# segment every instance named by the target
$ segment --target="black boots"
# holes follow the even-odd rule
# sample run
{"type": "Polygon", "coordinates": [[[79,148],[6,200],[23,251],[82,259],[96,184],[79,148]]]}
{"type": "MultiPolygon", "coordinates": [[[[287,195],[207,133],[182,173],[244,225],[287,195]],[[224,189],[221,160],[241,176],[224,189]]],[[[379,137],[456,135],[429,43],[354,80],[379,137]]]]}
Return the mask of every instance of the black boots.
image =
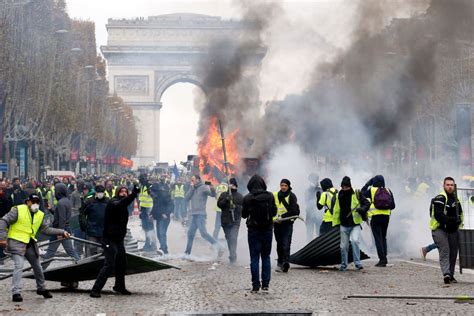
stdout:
{"type": "Polygon", "coordinates": [[[51,293],[47,290],[38,290],[35,292],[39,295],[41,295],[45,298],[48,299],[53,297],[51,293]]]}
{"type": "Polygon", "coordinates": [[[23,300],[22,296],[20,295],[22,294],[13,294],[12,299],[13,302],[22,302],[23,300]]]}

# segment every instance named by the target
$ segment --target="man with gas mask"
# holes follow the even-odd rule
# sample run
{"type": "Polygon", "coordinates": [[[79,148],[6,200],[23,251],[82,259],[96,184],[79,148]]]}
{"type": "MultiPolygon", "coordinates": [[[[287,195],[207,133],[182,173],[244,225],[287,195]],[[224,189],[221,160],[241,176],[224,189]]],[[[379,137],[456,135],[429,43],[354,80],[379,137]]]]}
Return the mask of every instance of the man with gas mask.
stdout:
{"type": "Polygon", "coordinates": [[[115,285],[112,290],[123,295],[132,295],[126,288],[125,284],[126,256],[124,244],[124,239],[127,233],[128,215],[128,207],[135,199],[140,191],[139,186],[134,186],[131,194],[128,194],[128,190],[125,186],[117,187],[116,195],[107,205],[105,210],[104,225],[102,244],[104,245],[104,254],[105,258],[104,265],[98,275],[90,294],[91,297],[97,298],[102,297],[100,293],[110,275],[114,272],[115,278],[115,285]]]}
{"type": "Polygon", "coordinates": [[[37,194],[31,194],[24,204],[14,207],[4,216],[0,220],[0,247],[7,248],[15,264],[12,281],[12,299],[15,303],[23,301],[21,293],[21,287],[22,271],[25,259],[29,262],[33,270],[37,285],[37,289],[36,293],[46,298],[52,298],[51,293],[45,289],[45,280],[39,258],[39,251],[36,242],[36,234],[39,231],[46,235],[59,236],[66,238],[70,237],[69,233],[62,229],[49,228],[43,221],[44,215],[43,211],[39,210],[40,198],[37,194]]]}
{"type": "MultiPolygon", "coordinates": [[[[84,207],[81,215],[81,219],[84,223],[85,231],[87,239],[88,240],[98,243],[102,243],[102,237],[104,228],[104,224],[105,210],[109,200],[106,196],[106,188],[102,185],[96,185],[95,190],[95,196],[85,202],[85,207],[84,207]]],[[[86,245],[86,256],[90,256],[98,253],[98,248],[94,246],[90,245],[86,245]]]]}

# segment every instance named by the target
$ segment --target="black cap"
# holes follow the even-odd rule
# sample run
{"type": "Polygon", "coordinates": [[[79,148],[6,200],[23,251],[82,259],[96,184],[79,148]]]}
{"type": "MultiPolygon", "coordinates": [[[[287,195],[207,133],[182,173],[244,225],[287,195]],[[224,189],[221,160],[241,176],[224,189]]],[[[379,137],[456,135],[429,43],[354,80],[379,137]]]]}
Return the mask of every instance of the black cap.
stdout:
{"type": "Polygon", "coordinates": [[[237,180],[234,178],[230,178],[229,182],[230,184],[236,186],[234,187],[238,187],[237,180]]]}
{"type": "Polygon", "coordinates": [[[32,194],[28,197],[28,201],[31,201],[33,203],[37,203],[39,204],[41,202],[41,198],[36,194],[32,194]]]}
{"type": "Polygon", "coordinates": [[[348,187],[352,187],[351,183],[351,179],[347,176],[344,176],[341,182],[341,187],[343,186],[348,187]]]}
{"type": "Polygon", "coordinates": [[[98,192],[103,192],[101,193],[105,192],[105,187],[102,185],[96,185],[95,187],[95,191],[98,192]]]}

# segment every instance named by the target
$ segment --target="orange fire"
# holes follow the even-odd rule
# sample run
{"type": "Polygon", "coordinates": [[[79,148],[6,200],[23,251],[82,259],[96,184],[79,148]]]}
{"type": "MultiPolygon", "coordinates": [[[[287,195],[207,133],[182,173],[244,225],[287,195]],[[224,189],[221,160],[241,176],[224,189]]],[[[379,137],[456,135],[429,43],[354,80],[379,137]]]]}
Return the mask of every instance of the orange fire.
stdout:
{"type": "MultiPolygon", "coordinates": [[[[218,183],[220,178],[225,177],[225,172],[224,157],[220,132],[219,129],[217,117],[212,117],[209,122],[209,127],[204,137],[200,141],[198,146],[199,166],[202,177],[204,181],[210,181],[214,183],[218,183]]],[[[225,135],[225,143],[229,170],[229,174],[232,175],[236,173],[236,169],[240,161],[237,146],[237,135],[240,129],[236,129],[232,133],[225,135]]]]}

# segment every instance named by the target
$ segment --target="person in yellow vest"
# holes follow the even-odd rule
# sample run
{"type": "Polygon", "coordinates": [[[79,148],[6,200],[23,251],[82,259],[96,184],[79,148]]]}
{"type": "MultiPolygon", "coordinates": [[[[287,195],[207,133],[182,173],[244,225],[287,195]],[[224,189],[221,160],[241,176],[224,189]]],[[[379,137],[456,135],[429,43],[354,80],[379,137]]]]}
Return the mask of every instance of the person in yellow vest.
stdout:
{"type": "Polygon", "coordinates": [[[383,175],[377,175],[368,181],[361,190],[363,195],[369,199],[371,203],[368,215],[370,219],[370,224],[376,247],[379,261],[375,266],[378,267],[386,267],[388,262],[387,259],[387,240],[386,238],[391,212],[395,207],[395,203],[392,191],[385,187],[385,181],[383,175]]]}
{"type": "Polygon", "coordinates": [[[294,220],[285,220],[286,217],[299,216],[300,212],[296,195],[292,192],[291,183],[288,179],[282,179],[280,182],[280,191],[274,193],[274,197],[277,210],[277,214],[274,218],[274,233],[277,246],[277,272],[288,272],[289,268],[290,268],[289,259],[291,248],[291,244],[293,232],[293,226],[294,220]]]}
{"type": "Polygon", "coordinates": [[[215,212],[216,210],[215,224],[213,234],[213,238],[217,240],[218,240],[219,234],[221,227],[221,209],[217,206],[217,202],[221,194],[225,192],[228,192],[228,186],[224,178],[219,185],[216,186],[216,201],[215,212]]]}
{"type": "Polygon", "coordinates": [[[459,228],[463,228],[463,213],[461,204],[457,196],[455,188],[455,180],[451,177],[445,177],[443,184],[444,190],[432,200],[431,211],[430,228],[432,232],[432,236],[434,241],[438,247],[440,266],[445,284],[458,283],[454,277],[455,267],[459,245],[459,228]]]}
{"type": "Polygon", "coordinates": [[[37,289],[36,293],[46,298],[52,298],[51,293],[45,289],[45,280],[39,258],[39,251],[36,242],[36,234],[39,231],[47,235],[54,235],[69,238],[70,234],[62,229],[51,228],[43,222],[44,214],[39,208],[40,198],[37,194],[31,194],[25,203],[12,208],[10,212],[3,216],[0,220],[0,247],[7,248],[14,262],[14,268],[12,282],[12,299],[15,303],[23,301],[21,293],[21,284],[22,272],[25,259],[29,262],[33,270],[37,285],[37,289]]]}
{"type": "Polygon", "coordinates": [[[155,237],[155,232],[154,223],[151,214],[153,206],[153,198],[150,191],[151,185],[145,175],[140,177],[141,188],[139,194],[138,201],[140,212],[139,217],[141,221],[142,227],[145,234],[145,243],[142,250],[146,252],[157,252],[157,247],[155,237]]]}
{"type": "Polygon", "coordinates": [[[183,221],[186,216],[186,205],[184,197],[185,197],[186,188],[182,178],[178,178],[177,182],[174,184],[173,193],[174,202],[175,206],[174,215],[176,220],[183,221]]]}
{"type": "Polygon", "coordinates": [[[340,234],[341,240],[340,244],[341,254],[341,265],[338,271],[345,271],[348,266],[348,262],[349,240],[352,247],[352,256],[356,270],[361,270],[363,267],[360,258],[360,250],[359,245],[360,235],[362,230],[361,225],[363,220],[367,218],[367,213],[371,203],[360,192],[360,190],[354,190],[352,187],[350,178],[346,176],[342,179],[341,186],[341,190],[337,193],[333,213],[333,227],[340,225],[340,234]]]}
{"type": "Polygon", "coordinates": [[[337,191],[334,187],[332,182],[330,178],[326,178],[320,181],[321,188],[323,192],[317,191],[317,207],[319,210],[323,209],[324,213],[323,219],[321,224],[319,233],[322,235],[329,231],[332,227],[333,217],[333,210],[335,198],[337,191]]]}
{"type": "Polygon", "coordinates": [[[113,181],[109,179],[110,180],[106,180],[105,185],[105,196],[109,199],[111,199],[115,197],[115,194],[116,188],[113,183],[113,181]]]}

